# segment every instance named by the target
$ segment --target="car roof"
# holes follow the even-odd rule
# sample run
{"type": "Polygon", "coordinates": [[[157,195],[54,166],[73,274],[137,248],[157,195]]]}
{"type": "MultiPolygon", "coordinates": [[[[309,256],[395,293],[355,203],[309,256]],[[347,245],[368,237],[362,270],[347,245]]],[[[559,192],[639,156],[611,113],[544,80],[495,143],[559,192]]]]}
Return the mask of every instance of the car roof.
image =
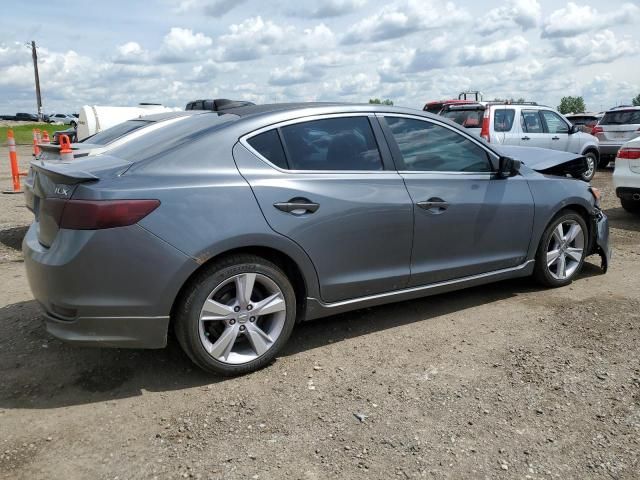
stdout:
{"type": "Polygon", "coordinates": [[[623,106],[619,106],[611,108],[612,109],[607,110],[607,114],[609,112],[615,112],[625,110],[640,110],[640,106],[636,106],[628,105],[624,106],[623,104],[623,106]]]}
{"type": "Polygon", "coordinates": [[[217,115],[220,113],[216,112],[204,110],[191,110],[187,111],[180,111],[164,112],[152,114],[130,119],[131,120],[139,120],[155,122],[169,120],[174,118],[206,114],[213,114],[217,115]]]}

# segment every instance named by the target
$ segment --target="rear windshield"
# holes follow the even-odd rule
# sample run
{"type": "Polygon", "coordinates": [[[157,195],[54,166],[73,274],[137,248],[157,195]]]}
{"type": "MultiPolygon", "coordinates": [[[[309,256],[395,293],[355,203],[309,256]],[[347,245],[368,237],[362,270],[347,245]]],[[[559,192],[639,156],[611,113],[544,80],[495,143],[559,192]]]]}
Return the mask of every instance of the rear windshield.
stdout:
{"type": "Polygon", "coordinates": [[[469,110],[455,109],[443,113],[442,116],[459,124],[467,128],[481,128],[484,111],[484,109],[477,109],[469,110]]]}
{"type": "Polygon", "coordinates": [[[612,125],[635,124],[640,124],[640,110],[621,110],[617,111],[606,112],[604,116],[600,122],[600,125],[612,125]]]}
{"type": "Polygon", "coordinates": [[[230,121],[236,120],[239,116],[231,114],[219,114],[215,112],[191,116],[180,122],[172,123],[141,136],[111,150],[109,154],[132,162],[136,162],[153,158],[163,155],[192,143],[230,121]]]}
{"type": "Polygon", "coordinates": [[[82,140],[82,142],[99,145],[105,145],[110,143],[119,138],[145,126],[149,125],[154,122],[142,120],[129,120],[116,125],[101,132],[95,134],[82,140]]]}
{"type": "Polygon", "coordinates": [[[515,116],[515,109],[496,109],[494,115],[494,131],[499,132],[506,132],[511,131],[513,124],[515,116]]]}

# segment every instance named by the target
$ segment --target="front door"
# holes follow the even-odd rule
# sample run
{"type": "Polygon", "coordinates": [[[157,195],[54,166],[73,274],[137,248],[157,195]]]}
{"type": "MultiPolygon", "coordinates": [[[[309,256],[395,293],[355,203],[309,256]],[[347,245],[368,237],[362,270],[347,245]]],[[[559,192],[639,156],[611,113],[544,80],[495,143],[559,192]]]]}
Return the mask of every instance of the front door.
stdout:
{"type": "Polygon", "coordinates": [[[386,145],[380,153],[372,128],[380,129],[376,122],[372,124],[367,115],[313,119],[274,127],[248,136],[234,147],[234,157],[239,170],[250,185],[271,228],[295,241],[307,252],[317,270],[323,301],[332,302],[405,288],[409,280],[411,247],[413,231],[413,207],[402,178],[394,169],[386,145]]]}
{"type": "Polygon", "coordinates": [[[410,286],[425,285],[518,266],[526,260],[533,222],[533,201],[526,180],[520,176],[504,179],[495,178],[488,152],[476,141],[447,126],[421,119],[398,116],[385,116],[383,126],[399,169],[413,201],[415,221],[410,286]]]}

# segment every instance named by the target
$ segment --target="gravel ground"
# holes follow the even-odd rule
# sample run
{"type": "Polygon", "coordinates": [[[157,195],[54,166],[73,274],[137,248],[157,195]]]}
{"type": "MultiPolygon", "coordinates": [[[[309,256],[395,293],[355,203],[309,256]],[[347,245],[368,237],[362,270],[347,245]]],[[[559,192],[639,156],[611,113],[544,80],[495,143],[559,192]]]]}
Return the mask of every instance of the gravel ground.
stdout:
{"type": "MultiPolygon", "coordinates": [[[[543,290],[529,279],[499,283],[444,295],[353,312],[297,326],[285,352],[271,367],[234,380],[210,377],[193,368],[174,342],[159,351],[88,349],[68,346],[46,335],[28,288],[18,249],[30,216],[19,196],[0,195],[0,306],[0,478],[93,478],[100,479],[159,478],[265,479],[388,478],[589,478],[638,479],[640,440],[640,219],[623,212],[613,194],[610,171],[600,171],[594,181],[605,193],[604,205],[612,223],[613,263],[607,275],[602,275],[593,256],[578,280],[563,289],[543,290]]],[[[7,183],[6,163],[0,163],[0,182],[7,183]]]]}

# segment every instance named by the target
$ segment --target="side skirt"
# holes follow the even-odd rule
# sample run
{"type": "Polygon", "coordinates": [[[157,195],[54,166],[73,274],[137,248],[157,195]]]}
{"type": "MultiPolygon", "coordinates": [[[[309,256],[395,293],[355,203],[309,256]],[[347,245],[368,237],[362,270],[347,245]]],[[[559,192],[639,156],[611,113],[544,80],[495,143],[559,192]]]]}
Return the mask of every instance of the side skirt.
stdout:
{"type": "Polygon", "coordinates": [[[327,303],[317,299],[308,297],[306,301],[306,312],[304,320],[311,320],[358,309],[407,300],[448,292],[507,279],[528,276],[533,273],[534,265],[534,260],[529,260],[519,266],[436,283],[423,286],[415,287],[337,302],[327,303]]]}

